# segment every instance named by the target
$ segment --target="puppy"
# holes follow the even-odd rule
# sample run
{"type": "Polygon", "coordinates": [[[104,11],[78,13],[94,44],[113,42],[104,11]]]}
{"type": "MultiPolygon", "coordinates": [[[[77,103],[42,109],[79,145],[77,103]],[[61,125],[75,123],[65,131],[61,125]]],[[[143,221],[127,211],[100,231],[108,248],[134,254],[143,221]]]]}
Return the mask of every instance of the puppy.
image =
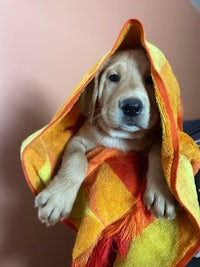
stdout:
{"type": "Polygon", "coordinates": [[[51,182],[35,199],[35,206],[38,207],[38,215],[41,222],[49,225],[53,225],[59,221],[68,217],[71,211],[79,189],[86,175],[88,163],[86,157],[86,153],[98,146],[102,146],[110,148],[115,148],[124,151],[140,151],[144,153],[148,156],[148,160],[147,183],[143,198],[143,202],[149,211],[151,209],[154,215],[159,218],[165,217],[170,220],[176,217],[174,199],[168,187],[163,174],[161,163],[161,131],[159,123],[159,113],[155,98],[153,83],[151,75],[150,63],[145,53],[142,49],[120,51],[111,56],[96,76],[94,80],[83,93],[80,99],[80,104],[82,111],[86,118],[85,122],[74,137],[68,143],[63,156],[61,167],[56,176],[51,182]]]}

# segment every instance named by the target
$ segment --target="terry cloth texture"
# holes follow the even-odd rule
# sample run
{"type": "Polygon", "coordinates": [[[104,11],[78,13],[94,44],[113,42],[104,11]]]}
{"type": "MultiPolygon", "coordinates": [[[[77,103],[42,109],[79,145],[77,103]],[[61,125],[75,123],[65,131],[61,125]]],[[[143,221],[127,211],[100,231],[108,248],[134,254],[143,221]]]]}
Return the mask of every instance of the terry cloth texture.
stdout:
{"type": "MultiPolygon", "coordinates": [[[[184,121],[183,124],[183,128],[186,133],[192,137],[199,147],[200,149],[200,119],[195,119],[197,120],[184,121]]],[[[197,191],[199,204],[200,202],[200,169],[199,171],[195,176],[195,180],[197,191]]],[[[200,267],[200,263],[199,261],[199,265],[200,267]]]]}
{"type": "Polygon", "coordinates": [[[73,252],[73,266],[102,267],[107,266],[124,267],[142,267],[146,266],[159,267],[185,266],[192,257],[200,248],[200,212],[194,180],[194,175],[200,168],[200,155],[199,148],[191,138],[182,131],[182,123],[179,87],[169,63],[163,54],[158,48],[146,41],[142,24],[137,20],[132,19],[125,23],[112,49],[90,70],[73,91],[71,96],[46,126],[30,136],[23,143],[21,149],[21,158],[25,176],[30,187],[35,194],[41,191],[53,178],[58,169],[64,148],[67,143],[81,125],[80,113],[77,101],[82,93],[87,87],[106,60],[119,49],[134,49],[140,47],[144,48],[150,61],[156,98],[160,113],[162,132],[162,162],[165,178],[180,207],[177,211],[177,217],[174,221],[159,220],[152,216],[145,208],[141,200],[145,185],[146,160],[138,153],[123,153],[114,149],[99,147],[87,154],[89,163],[87,175],[82,185],[70,216],[66,222],[78,232],[73,252]]]}

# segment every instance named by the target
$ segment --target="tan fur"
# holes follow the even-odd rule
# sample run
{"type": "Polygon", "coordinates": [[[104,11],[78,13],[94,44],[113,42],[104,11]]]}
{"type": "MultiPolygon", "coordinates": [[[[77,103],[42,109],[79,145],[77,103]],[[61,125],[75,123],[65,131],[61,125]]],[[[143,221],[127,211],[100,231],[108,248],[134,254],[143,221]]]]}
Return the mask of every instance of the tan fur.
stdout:
{"type": "Polygon", "coordinates": [[[143,49],[122,51],[113,55],[105,64],[94,80],[83,93],[80,99],[80,105],[83,113],[86,117],[85,123],[67,145],[59,172],[49,185],[35,198],[35,204],[38,208],[38,215],[40,220],[48,225],[53,225],[61,219],[68,217],[70,213],[80,187],[85,177],[88,163],[87,164],[86,153],[99,145],[111,148],[116,148],[123,151],[141,151],[147,154],[149,165],[147,175],[147,185],[143,200],[147,208],[152,210],[153,214],[159,218],[165,217],[170,220],[176,216],[173,196],[167,186],[163,173],[161,163],[161,146],[160,142],[161,130],[159,126],[159,114],[155,98],[153,85],[150,78],[151,72],[149,62],[143,49]],[[120,79],[116,81],[111,80],[117,77],[120,79]]]}

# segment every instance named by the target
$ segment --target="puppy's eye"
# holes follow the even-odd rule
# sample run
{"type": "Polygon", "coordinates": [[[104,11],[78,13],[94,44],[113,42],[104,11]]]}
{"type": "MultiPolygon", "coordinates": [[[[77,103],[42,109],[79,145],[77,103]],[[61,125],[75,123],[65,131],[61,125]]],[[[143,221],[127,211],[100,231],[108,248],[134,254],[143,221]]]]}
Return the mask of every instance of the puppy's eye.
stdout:
{"type": "Polygon", "coordinates": [[[145,80],[148,85],[153,85],[153,80],[151,75],[148,75],[145,80]]]}
{"type": "Polygon", "coordinates": [[[117,74],[112,74],[108,77],[111,82],[118,82],[120,79],[119,75],[117,74]]]}

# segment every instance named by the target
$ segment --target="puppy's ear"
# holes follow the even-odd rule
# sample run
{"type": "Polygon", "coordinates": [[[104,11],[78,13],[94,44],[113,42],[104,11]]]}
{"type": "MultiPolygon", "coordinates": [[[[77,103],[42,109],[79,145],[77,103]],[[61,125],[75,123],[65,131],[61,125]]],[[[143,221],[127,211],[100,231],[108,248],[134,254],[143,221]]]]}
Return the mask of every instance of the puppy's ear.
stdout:
{"type": "Polygon", "coordinates": [[[101,99],[101,97],[104,85],[104,82],[106,78],[106,74],[104,72],[105,69],[107,64],[108,64],[108,60],[103,66],[101,70],[97,73],[93,80],[87,85],[87,87],[81,95],[79,101],[80,109],[82,114],[91,120],[89,121],[92,122],[97,104],[98,99],[101,99]]]}
{"type": "Polygon", "coordinates": [[[81,95],[79,100],[79,104],[81,112],[85,117],[90,119],[90,121],[92,121],[94,114],[95,109],[98,96],[98,75],[99,77],[98,73],[93,80],[89,83],[87,87],[81,95]]]}

